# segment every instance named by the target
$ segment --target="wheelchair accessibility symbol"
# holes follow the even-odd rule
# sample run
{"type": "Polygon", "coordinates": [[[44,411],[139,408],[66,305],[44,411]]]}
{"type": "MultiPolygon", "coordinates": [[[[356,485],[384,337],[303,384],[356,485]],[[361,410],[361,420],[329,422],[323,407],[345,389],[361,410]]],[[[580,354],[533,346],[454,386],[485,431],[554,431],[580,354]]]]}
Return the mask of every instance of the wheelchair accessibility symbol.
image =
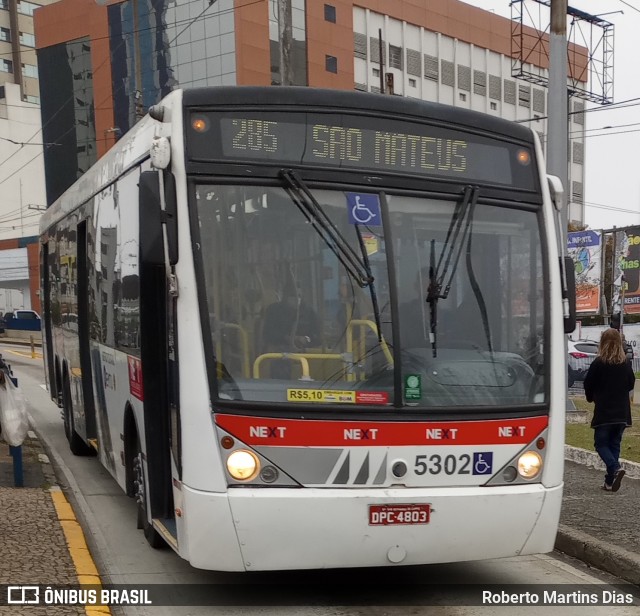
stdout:
{"type": "Polygon", "coordinates": [[[347,199],[348,213],[349,223],[355,225],[382,226],[380,206],[379,198],[377,194],[365,193],[346,193],[347,199]]]}
{"type": "Polygon", "coordinates": [[[478,452],[473,454],[473,466],[472,475],[485,475],[492,474],[492,462],[493,452],[478,452]]]}

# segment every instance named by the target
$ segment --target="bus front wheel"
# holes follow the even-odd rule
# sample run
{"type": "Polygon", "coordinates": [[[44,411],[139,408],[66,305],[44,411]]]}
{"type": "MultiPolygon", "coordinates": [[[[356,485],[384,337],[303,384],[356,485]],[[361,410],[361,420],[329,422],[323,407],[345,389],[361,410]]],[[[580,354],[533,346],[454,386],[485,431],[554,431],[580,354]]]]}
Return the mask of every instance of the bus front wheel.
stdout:
{"type": "Polygon", "coordinates": [[[143,530],[145,538],[152,548],[157,549],[167,546],[163,538],[148,520],[146,484],[144,473],[142,454],[139,438],[136,442],[136,450],[133,459],[133,469],[134,491],[137,507],[137,528],[143,530]]]}

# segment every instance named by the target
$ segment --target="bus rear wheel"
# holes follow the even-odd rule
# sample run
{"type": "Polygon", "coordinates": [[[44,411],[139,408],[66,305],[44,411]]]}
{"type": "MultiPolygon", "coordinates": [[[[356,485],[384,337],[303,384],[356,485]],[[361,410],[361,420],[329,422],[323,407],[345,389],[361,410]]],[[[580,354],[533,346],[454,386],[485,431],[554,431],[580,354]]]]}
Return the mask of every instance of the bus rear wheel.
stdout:
{"type": "Polygon", "coordinates": [[[91,456],[96,454],[95,450],[84,441],[75,429],[71,398],[71,392],[69,380],[66,374],[64,378],[62,399],[63,401],[63,419],[65,434],[69,444],[70,451],[77,456],[91,456]]]}
{"type": "Polygon", "coordinates": [[[134,495],[136,500],[137,508],[137,528],[142,529],[145,537],[150,546],[155,549],[159,549],[165,547],[166,543],[160,534],[148,520],[147,507],[147,500],[146,485],[140,441],[136,440],[136,450],[132,459],[133,469],[134,495]]]}

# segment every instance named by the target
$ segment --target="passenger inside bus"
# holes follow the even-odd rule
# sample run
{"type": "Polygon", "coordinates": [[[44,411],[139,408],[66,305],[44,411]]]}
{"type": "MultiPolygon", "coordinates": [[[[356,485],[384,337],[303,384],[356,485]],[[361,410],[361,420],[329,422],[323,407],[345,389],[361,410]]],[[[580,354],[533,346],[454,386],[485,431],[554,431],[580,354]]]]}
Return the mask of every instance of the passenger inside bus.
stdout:
{"type": "MultiPolygon", "coordinates": [[[[312,307],[303,299],[300,291],[291,277],[287,277],[282,293],[281,300],[270,305],[266,309],[263,324],[263,350],[267,353],[288,353],[303,352],[307,348],[317,346],[320,342],[322,330],[320,319],[312,307]]],[[[290,378],[291,372],[291,364],[289,360],[271,360],[271,378],[290,378]]]]}

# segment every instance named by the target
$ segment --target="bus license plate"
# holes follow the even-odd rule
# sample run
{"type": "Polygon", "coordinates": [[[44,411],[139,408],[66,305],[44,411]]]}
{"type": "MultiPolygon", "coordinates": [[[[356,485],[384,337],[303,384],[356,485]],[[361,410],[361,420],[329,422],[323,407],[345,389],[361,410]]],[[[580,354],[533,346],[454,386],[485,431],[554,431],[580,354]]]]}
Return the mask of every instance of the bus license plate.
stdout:
{"type": "Polygon", "coordinates": [[[369,525],[427,524],[430,520],[430,504],[396,504],[392,505],[369,505],[369,525]]]}

